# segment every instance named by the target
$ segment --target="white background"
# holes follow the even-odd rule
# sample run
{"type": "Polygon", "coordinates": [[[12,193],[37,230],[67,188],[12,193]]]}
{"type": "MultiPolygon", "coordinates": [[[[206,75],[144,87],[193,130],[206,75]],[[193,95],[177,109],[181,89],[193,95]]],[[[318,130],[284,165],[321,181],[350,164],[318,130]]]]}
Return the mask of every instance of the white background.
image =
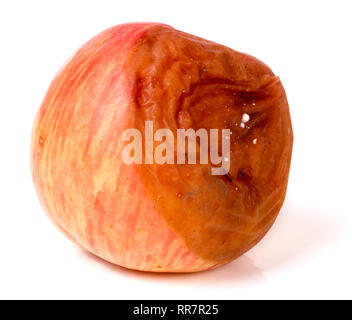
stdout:
{"type": "Polygon", "coordinates": [[[352,298],[352,260],[351,256],[352,234],[351,184],[352,70],[351,1],[188,1],[101,1],[1,1],[0,8],[0,249],[0,298],[75,298],[152,299],[156,298],[183,299],[332,298],[352,298]],[[156,21],[166,23],[176,28],[251,54],[266,62],[281,79],[286,89],[290,105],[295,137],[294,150],[288,191],[285,204],[274,227],[259,245],[233,263],[217,270],[195,274],[177,275],[150,274],[130,271],[107,263],[86,253],[61,235],[48,220],[38,202],[32,184],[29,163],[29,144],[33,118],[55,73],[79,46],[99,32],[113,25],[133,21],[156,21]]]}

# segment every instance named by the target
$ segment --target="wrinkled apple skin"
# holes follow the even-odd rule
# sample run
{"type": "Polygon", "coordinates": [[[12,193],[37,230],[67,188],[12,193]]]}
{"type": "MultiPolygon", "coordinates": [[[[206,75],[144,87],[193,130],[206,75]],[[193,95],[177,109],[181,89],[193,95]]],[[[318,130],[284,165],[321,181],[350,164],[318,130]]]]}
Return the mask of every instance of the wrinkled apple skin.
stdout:
{"type": "MultiPolygon", "coordinates": [[[[291,154],[293,136],[286,97],[280,82],[275,93],[276,105],[280,110],[280,115],[277,119],[280,125],[280,137],[275,145],[277,131],[272,134],[274,147],[268,150],[277,156],[280,169],[275,179],[277,185],[270,186],[270,194],[262,193],[256,204],[243,204],[241,212],[234,213],[250,221],[244,225],[234,219],[225,218],[229,208],[220,212],[216,225],[208,226],[200,219],[197,240],[186,230],[195,229],[200,215],[187,199],[174,198],[174,187],[162,181],[169,169],[163,168],[155,174],[156,181],[150,182],[152,178],[147,175],[152,171],[140,165],[127,165],[123,163],[121,156],[124,145],[122,134],[124,130],[138,125],[135,119],[146,120],[149,114],[141,116],[139,103],[141,96],[136,97],[136,81],[138,49],[158,34],[159,30],[175,30],[170,27],[154,23],[132,23],[116,26],[101,33],[86,43],[58,73],[51,84],[35,120],[32,137],[31,162],[32,175],[39,199],[51,221],[74,242],[103,259],[130,269],[158,272],[195,272],[214,268],[231,261],[249,249],[263,237],[275,220],[285,197],[291,154]],[[178,219],[172,219],[179,208],[188,209],[190,214],[178,219]],[[237,239],[240,227],[248,236],[237,239]],[[159,190],[164,199],[158,205],[156,198],[159,190]],[[211,240],[207,241],[208,227],[212,229],[211,240]],[[226,243],[223,249],[218,245],[226,243]]],[[[271,70],[258,60],[246,55],[240,62],[259,67],[255,77],[274,77],[271,70]]],[[[248,188],[248,181],[240,177],[237,184],[245,193],[248,188]]],[[[219,199],[218,190],[212,190],[209,195],[219,199]]],[[[153,165],[152,170],[160,170],[153,165]]],[[[228,197],[235,197],[231,192],[228,197]]]]}

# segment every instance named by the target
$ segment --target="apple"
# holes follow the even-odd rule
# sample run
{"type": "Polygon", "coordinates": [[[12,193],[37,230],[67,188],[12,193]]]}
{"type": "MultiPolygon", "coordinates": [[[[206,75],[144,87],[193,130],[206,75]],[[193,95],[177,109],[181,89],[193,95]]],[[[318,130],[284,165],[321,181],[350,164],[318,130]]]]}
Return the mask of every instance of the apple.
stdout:
{"type": "MultiPolygon", "coordinates": [[[[288,179],[293,140],[289,109],[284,89],[278,77],[262,62],[251,56],[158,23],[129,23],[113,27],[99,34],[83,45],[58,73],[51,84],[36,117],[32,134],[31,167],[35,187],[41,203],[52,222],[75,243],[105,260],[130,269],[158,272],[193,272],[215,268],[234,260],[260,241],[273,224],[284,201],[288,179]],[[147,153],[145,145],[141,150],[141,160],[154,160],[157,145],[154,132],[165,129],[176,135],[177,130],[201,130],[207,133],[214,129],[232,132],[228,139],[230,150],[229,157],[221,158],[231,163],[224,174],[211,174],[215,163],[164,163],[148,161],[126,163],[121,155],[130,142],[123,138],[126,130],[139,130],[143,141],[155,142],[147,153]],[[146,137],[146,123],[152,123],[151,137],[146,137]]],[[[201,151],[197,143],[196,156],[201,151]]]]}

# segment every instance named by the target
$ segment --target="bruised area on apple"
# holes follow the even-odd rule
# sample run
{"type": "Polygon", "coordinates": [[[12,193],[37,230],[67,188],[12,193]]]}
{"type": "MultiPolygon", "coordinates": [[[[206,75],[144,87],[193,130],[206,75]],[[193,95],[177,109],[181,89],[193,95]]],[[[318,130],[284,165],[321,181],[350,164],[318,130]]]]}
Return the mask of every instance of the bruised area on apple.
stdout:
{"type": "Polygon", "coordinates": [[[32,137],[31,166],[34,183],[39,199],[52,222],[72,240],[87,250],[108,261],[131,269],[161,272],[192,272],[210,269],[231,261],[249,249],[264,236],[274,221],[284,200],[287,185],[293,137],[287,100],[280,81],[265,64],[250,56],[176,30],[168,26],[156,23],[131,23],[113,27],[99,34],[83,45],[59,72],[51,84],[35,120],[32,137]],[[160,165],[156,164],[127,165],[122,162],[122,151],[127,142],[122,142],[122,133],[128,128],[137,128],[143,133],[146,119],[153,121],[154,129],[169,128],[176,134],[176,128],[231,129],[231,141],[230,172],[222,176],[211,175],[211,164],[160,165]],[[242,114],[249,114],[249,121],[241,126],[242,114]]]}
{"type": "Polygon", "coordinates": [[[180,235],[192,252],[208,260],[224,263],[232,260],[245,252],[261,239],[273,223],[282,205],[286,190],[292,146],[292,132],[287,101],[281,82],[266,65],[251,56],[237,52],[225,47],[176,30],[166,26],[156,26],[150,30],[139,40],[130,57],[131,73],[135,80],[135,127],[144,133],[144,121],[153,120],[154,129],[165,128],[171,129],[176,137],[176,128],[231,129],[231,161],[230,172],[224,176],[211,175],[211,164],[205,165],[179,164],[145,165],[139,166],[139,172],[155,206],[168,224],[180,235]],[[250,118],[244,128],[240,126],[243,113],[248,114],[250,118]]]}

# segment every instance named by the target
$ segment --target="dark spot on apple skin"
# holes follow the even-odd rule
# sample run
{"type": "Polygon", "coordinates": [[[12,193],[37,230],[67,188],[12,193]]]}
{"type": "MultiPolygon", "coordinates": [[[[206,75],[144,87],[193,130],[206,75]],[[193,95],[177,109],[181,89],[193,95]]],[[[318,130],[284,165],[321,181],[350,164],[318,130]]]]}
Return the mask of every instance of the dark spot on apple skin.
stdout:
{"type": "Polygon", "coordinates": [[[245,183],[249,183],[251,181],[252,177],[252,169],[249,167],[245,167],[240,169],[237,174],[237,180],[238,180],[245,183]]]}
{"type": "Polygon", "coordinates": [[[230,173],[226,173],[228,174],[224,175],[225,179],[229,182],[232,182],[233,179],[230,173]]]}

